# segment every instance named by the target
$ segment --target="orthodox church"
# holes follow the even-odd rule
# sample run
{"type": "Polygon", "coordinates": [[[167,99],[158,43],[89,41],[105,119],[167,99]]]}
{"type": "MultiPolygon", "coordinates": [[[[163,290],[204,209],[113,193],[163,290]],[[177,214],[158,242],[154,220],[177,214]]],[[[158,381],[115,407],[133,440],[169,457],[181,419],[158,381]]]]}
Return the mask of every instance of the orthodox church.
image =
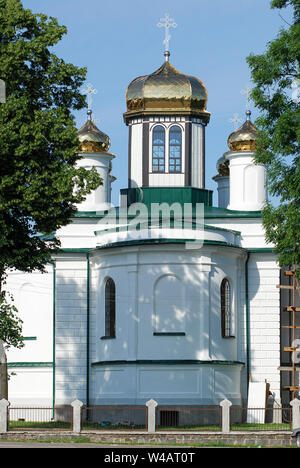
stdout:
{"type": "Polygon", "coordinates": [[[128,129],[128,187],[121,190],[120,207],[111,206],[111,195],[115,157],[110,151],[110,138],[97,128],[89,110],[87,121],[78,132],[81,148],[78,166],[97,169],[104,183],[87,197],[70,223],[56,233],[61,242],[61,250],[47,266],[47,272],[27,274],[16,271],[9,274],[7,285],[23,320],[24,348],[8,350],[9,371],[13,373],[9,382],[9,398],[11,405],[68,405],[77,398],[87,405],[143,405],[152,398],[162,405],[218,405],[225,397],[235,405],[245,405],[249,378],[255,382],[268,382],[275,400],[281,398],[281,366],[282,359],[280,325],[280,272],[272,246],[266,243],[261,214],[266,199],[265,168],[254,163],[253,157],[258,133],[248,111],[242,126],[229,135],[224,154],[216,160],[216,174],[213,178],[218,192],[218,206],[212,206],[212,191],[205,188],[205,131],[210,119],[207,103],[207,90],[201,80],[178,71],[171,65],[169,52],[165,52],[164,63],[154,72],[134,79],[127,88],[124,122],[128,129]]]}

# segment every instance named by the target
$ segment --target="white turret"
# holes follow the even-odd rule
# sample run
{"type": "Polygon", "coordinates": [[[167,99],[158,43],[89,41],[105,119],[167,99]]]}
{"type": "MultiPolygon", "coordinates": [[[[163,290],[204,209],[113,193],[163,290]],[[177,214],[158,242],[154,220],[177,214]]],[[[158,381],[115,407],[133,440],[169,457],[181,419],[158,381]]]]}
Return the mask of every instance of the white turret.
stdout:
{"type": "Polygon", "coordinates": [[[81,129],[78,132],[81,150],[78,154],[82,158],[77,161],[77,166],[90,170],[89,169],[95,168],[102,179],[102,184],[98,188],[88,195],[86,197],[85,201],[78,206],[78,211],[101,211],[109,209],[111,201],[111,184],[116,178],[110,174],[111,170],[111,160],[115,157],[112,153],[108,152],[110,145],[110,140],[108,136],[97,128],[91,118],[91,112],[89,109],[88,114],[88,119],[81,129]]]}
{"type": "Polygon", "coordinates": [[[263,209],[267,199],[265,181],[265,166],[255,163],[254,156],[258,134],[257,130],[250,119],[251,111],[246,111],[247,118],[244,124],[229,135],[228,144],[230,151],[226,152],[218,162],[217,166],[219,174],[213,178],[218,183],[219,203],[219,207],[227,208],[231,210],[246,211],[259,211],[263,209]]]}

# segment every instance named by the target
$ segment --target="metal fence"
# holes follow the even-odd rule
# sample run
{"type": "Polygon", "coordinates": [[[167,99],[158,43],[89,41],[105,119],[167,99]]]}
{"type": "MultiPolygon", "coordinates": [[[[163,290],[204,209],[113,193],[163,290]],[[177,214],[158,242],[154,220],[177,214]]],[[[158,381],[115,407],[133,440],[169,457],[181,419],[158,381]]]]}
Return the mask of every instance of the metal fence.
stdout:
{"type": "Polygon", "coordinates": [[[32,430],[62,430],[80,432],[80,430],[101,430],[112,431],[116,430],[133,431],[210,431],[291,431],[296,422],[292,420],[300,412],[293,412],[293,406],[268,408],[246,408],[232,406],[226,410],[220,406],[201,407],[193,406],[157,406],[151,409],[146,406],[100,406],[86,407],[81,404],[78,410],[71,406],[51,407],[20,407],[8,406],[7,411],[7,427],[8,431],[32,430]],[[153,429],[148,428],[149,416],[154,422],[153,429]],[[74,429],[75,421],[79,421],[78,429],[74,429]],[[149,411],[154,411],[151,416],[149,411]]]}
{"type": "Polygon", "coordinates": [[[251,408],[231,407],[230,412],[230,427],[231,431],[292,431],[292,407],[283,408],[279,407],[271,408],[251,408]]]}
{"type": "Polygon", "coordinates": [[[73,412],[72,407],[68,406],[64,407],[8,407],[8,431],[27,430],[49,430],[53,429],[68,430],[72,430],[73,422],[73,412]]]}
{"type": "Polygon", "coordinates": [[[109,407],[107,406],[95,406],[93,407],[82,407],[81,414],[81,429],[84,430],[147,430],[147,407],[130,407],[124,406],[120,407],[114,406],[109,407]]]}
{"type": "Polygon", "coordinates": [[[162,406],[156,408],[156,428],[159,430],[172,430],[207,431],[222,431],[222,411],[221,407],[160,407],[162,406]]]}

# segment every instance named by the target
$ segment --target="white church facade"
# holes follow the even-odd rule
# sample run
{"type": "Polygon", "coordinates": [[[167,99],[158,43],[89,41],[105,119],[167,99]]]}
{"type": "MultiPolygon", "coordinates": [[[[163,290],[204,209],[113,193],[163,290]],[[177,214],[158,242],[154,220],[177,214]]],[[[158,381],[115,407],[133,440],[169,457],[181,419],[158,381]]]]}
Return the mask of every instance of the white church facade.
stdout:
{"type": "Polygon", "coordinates": [[[78,164],[87,168],[96,167],[104,183],[81,204],[74,218],[56,233],[61,242],[61,250],[47,266],[47,274],[10,272],[7,283],[23,320],[24,348],[8,350],[8,368],[13,374],[9,382],[9,400],[12,405],[68,405],[77,398],[87,405],[143,405],[152,398],[162,405],[217,405],[226,397],[235,405],[246,405],[248,381],[268,382],[275,399],[281,399],[280,291],[276,286],[280,281],[280,272],[272,246],[266,243],[261,214],[266,199],[265,168],[253,163],[257,133],[248,113],[244,124],[228,137],[228,149],[217,163],[218,206],[212,206],[212,191],[205,189],[205,129],[209,122],[206,88],[200,80],[177,71],[170,63],[166,52],[164,64],[152,74],[134,79],[127,88],[124,119],[129,131],[128,188],[121,191],[121,205],[116,208],[111,205],[112,168],[116,157],[109,152],[109,138],[95,126],[90,116],[78,133],[82,148],[78,164]]]}

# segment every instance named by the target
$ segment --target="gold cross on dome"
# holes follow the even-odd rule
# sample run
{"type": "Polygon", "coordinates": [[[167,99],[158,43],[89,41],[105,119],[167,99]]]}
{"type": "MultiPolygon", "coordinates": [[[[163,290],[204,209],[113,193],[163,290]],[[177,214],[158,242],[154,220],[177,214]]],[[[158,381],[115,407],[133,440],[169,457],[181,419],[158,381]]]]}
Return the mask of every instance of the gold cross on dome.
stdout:
{"type": "Polygon", "coordinates": [[[238,123],[242,122],[241,121],[240,117],[239,119],[239,114],[235,113],[232,119],[231,117],[229,120],[230,123],[231,121],[234,125],[234,129],[237,129],[238,123]]]}
{"type": "Polygon", "coordinates": [[[251,88],[250,90],[249,85],[247,85],[246,89],[241,90],[241,94],[246,96],[246,108],[248,111],[250,104],[250,100],[251,88]]]}
{"type": "Polygon", "coordinates": [[[172,18],[171,19],[168,13],[165,13],[165,17],[160,19],[160,22],[156,24],[158,25],[156,26],[160,28],[163,27],[165,28],[165,38],[163,42],[165,46],[165,51],[168,52],[169,50],[169,43],[171,36],[169,33],[169,28],[171,27],[175,28],[178,26],[177,25],[172,18]]]}
{"type": "Polygon", "coordinates": [[[92,98],[92,94],[97,94],[98,92],[98,90],[92,87],[94,86],[90,83],[89,82],[86,86],[86,88],[84,88],[81,90],[82,94],[86,94],[87,96],[88,110],[91,110],[92,98]]]}

